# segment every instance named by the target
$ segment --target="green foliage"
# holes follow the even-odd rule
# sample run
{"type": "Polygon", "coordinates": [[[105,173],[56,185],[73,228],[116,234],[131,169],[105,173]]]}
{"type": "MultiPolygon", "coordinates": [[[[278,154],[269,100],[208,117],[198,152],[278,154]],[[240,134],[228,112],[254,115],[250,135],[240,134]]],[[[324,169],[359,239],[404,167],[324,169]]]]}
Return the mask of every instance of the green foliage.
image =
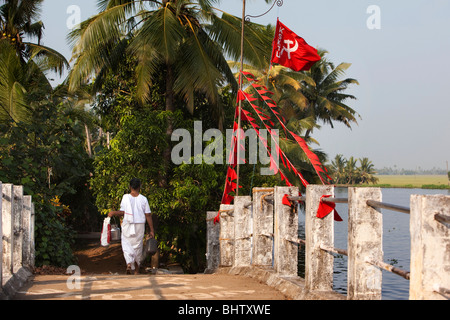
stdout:
{"type": "MultiPolygon", "coordinates": [[[[36,222],[35,220],[36,265],[50,264],[57,266],[68,266],[74,262],[72,252],[70,247],[73,242],[73,230],[70,226],[72,219],[76,219],[77,213],[73,212],[71,217],[64,212],[64,207],[55,203],[57,198],[78,194],[75,186],[85,184],[89,175],[91,164],[84,149],[83,126],[81,122],[70,117],[67,113],[67,108],[61,103],[49,99],[48,101],[39,103],[32,112],[31,120],[27,123],[21,122],[13,124],[0,124],[1,145],[0,150],[0,181],[24,186],[24,193],[32,196],[35,206],[36,222]]],[[[77,199],[81,201],[86,199],[77,199]]]]}
{"type": "MultiPolygon", "coordinates": [[[[53,92],[43,72],[51,70],[60,72],[69,65],[61,54],[39,44],[44,26],[37,20],[42,0],[7,1],[0,9],[0,181],[24,185],[25,193],[32,195],[36,213],[36,265],[66,266],[74,262],[71,248],[75,228],[101,227],[92,200],[103,214],[118,208],[123,194],[127,192],[130,179],[137,176],[142,182],[141,194],[147,196],[156,222],[156,233],[163,254],[181,263],[186,272],[199,272],[205,267],[206,211],[219,208],[227,166],[202,164],[174,166],[170,161],[171,142],[170,135],[177,128],[193,128],[194,120],[201,120],[205,131],[211,128],[232,128],[235,111],[237,83],[224,56],[237,58],[241,51],[241,20],[225,13],[220,18],[211,9],[211,5],[219,1],[190,1],[184,0],[156,2],[98,0],[100,12],[83,23],[68,36],[73,45],[74,66],[67,80],[72,94],[65,87],[53,92]],[[94,111],[99,120],[98,140],[94,144],[94,159],[90,159],[85,150],[85,129],[93,128],[94,118],[75,106],[86,100],[95,100],[94,111]],[[92,96],[80,93],[93,74],[96,79],[87,86],[92,96]],[[113,136],[110,144],[104,145],[102,130],[113,136]],[[23,41],[22,36],[38,38],[38,44],[23,41]]],[[[279,69],[269,77],[283,116],[289,121],[288,127],[299,134],[305,130],[307,138],[319,121],[332,125],[335,120],[349,125],[356,120],[356,112],[342,102],[355,97],[343,93],[349,85],[357,83],[354,79],[338,80],[350,65],[344,63],[336,67],[325,58],[308,73],[292,73],[279,69]]],[[[246,26],[244,58],[259,70],[267,66],[274,29],[248,22],[246,26]]],[[[272,186],[281,184],[278,176],[260,176],[260,164],[240,166],[241,195],[250,194],[253,186],[272,186]]],[[[283,141],[282,147],[308,181],[314,181],[315,172],[293,141],[283,141]]],[[[326,159],[326,154],[316,152],[321,159],[326,159]]]]}
{"type": "Polygon", "coordinates": [[[5,4],[0,4],[0,42],[7,42],[12,46],[23,64],[33,61],[44,72],[49,70],[62,73],[64,69],[69,68],[69,64],[63,55],[56,51],[48,47],[44,46],[40,43],[45,28],[43,22],[38,20],[41,12],[43,0],[31,0],[23,1],[11,0],[9,1],[1,1],[5,4]],[[29,42],[30,39],[37,39],[37,43],[29,42]]]}
{"type": "Polygon", "coordinates": [[[450,189],[450,186],[448,185],[443,185],[429,184],[425,184],[427,185],[422,185],[421,189],[450,189]]]}
{"type": "MultiPolygon", "coordinates": [[[[100,88],[104,75],[122,61],[124,56],[136,58],[137,64],[134,72],[137,82],[137,97],[144,102],[151,101],[152,86],[159,81],[162,66],[166,71],[164,75],[166,111],[173,111],[175,106],[172,100],[176,97],[186,102],[183,106],[192,113],[194,93],[203,93],[211,103],[210,108],[220,128],[223,123],[223,107],[220,103],[220,88],[223,83],[231,83],[236,93],[237,84],[224,56],[236,56],[240,54],[241,20],[225,13],[219,18],[216,10],[212,10],[211,3],[220,1],[205,1],[171,0],[160,2],[127,1],[123,2],[103,0],[99,7],[100,12],[82,23],[80,28],[70,33],[69,39],[73,45],[73,59],[76,60],[69,79],[70,87],[73,89],[90,80],[92,73],[96,74],[95,87],[100,88]]],[[[247,26],[245,58],[259,65],[269,58],[272,38],[261,37],[259,31],[264,28],[248,21],[247,26]]]]}
{"type": "Polygon", "coordinates": [[[168,188],[162,188],[159,183],[165,169],[163,165],[163,152],[166,148],[167,142],[165,138],[166,119],[169,115],[175,123],[193,126],[193,122],[184,120],[181,112],[172,113],[163,111],[154,111],[147,109],[132,112],[132,114],[122,117],[120,130],[111,142],[111,148],[98,155],[94,161],[95,173],[91,181],[91,186],[95,196],[97,207],[104,214],[113,209],[119,208],[122,195],[128,191],[129,181],[134,177],[140,178],[142,182],[141,193],[147,197],[153,214],[157,216],[158,226],[156,230],[157,238],[161,243],[163,254],[168,255],[172,254],[177,261],[181,262],[187,272],[197,272],[204,264],[205,240],[205,217],[207,208],[218,208],[220,201],[221,185],[225,178],[221,170],[217,170],[213,165],[182,165],[172,169],[168,188]]]}
{"type": "Polygon", "coordinates": [[[378,179],[374,175],[376,174],[373,163],[367,158],[364,158],[356,160],[352,157],[346,159],[339,153],[332,162],[330,168],[332,178],[336,184],[348,184],[352,185],[363,184],[367,184],[371,183],[374,184],[378,182],[378,179]],[[361,166],[357,167],[357,162],[359,160],[361,166]]]}
{"type": "Polygon", "coordinates": [[[122,195],[127,192],[131,178],[135,177],[139,178],[144,182],[141,191],[144,194],[152,194],[158,186],[158,178],[163,172],[161,153],[165,149],[166,143],[164,132],[166,126],[165,121],[164,112],[152,111],[145,111],[134,114],[123,116],[121,120],[121,130],[117,132],[116,137],[112,140],[110,150],[106,149],[97,156],[94,162],[95,170],[94,176],[91,182],[92,189],[96,198],[96,202],[98,207],[103,213],[114,208],[118,209],[122,195]]]}

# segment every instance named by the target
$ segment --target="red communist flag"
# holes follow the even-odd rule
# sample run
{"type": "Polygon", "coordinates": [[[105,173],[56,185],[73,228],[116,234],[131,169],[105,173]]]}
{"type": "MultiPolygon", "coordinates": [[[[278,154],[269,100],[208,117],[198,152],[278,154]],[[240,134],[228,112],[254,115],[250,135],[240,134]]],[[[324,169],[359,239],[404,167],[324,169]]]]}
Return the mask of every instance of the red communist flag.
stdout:
{"type": "Polygon", "coordinates": [[[321,60],[321,58],[316,49],[307,44],[305,40],[297,35],[278,20],[275,36],[273,43],[273,49],[271,62],[279,64],[289,68],[295,71],[309,70],[315,63],[321,60]]]}

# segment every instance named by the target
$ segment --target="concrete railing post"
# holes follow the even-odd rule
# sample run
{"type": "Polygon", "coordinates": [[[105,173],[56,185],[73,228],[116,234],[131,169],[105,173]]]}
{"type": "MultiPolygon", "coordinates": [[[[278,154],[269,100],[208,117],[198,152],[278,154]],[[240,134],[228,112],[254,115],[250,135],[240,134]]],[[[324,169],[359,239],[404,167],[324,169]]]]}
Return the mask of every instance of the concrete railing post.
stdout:
{"type": "Polygon", "coordinates": [[[23,223],[22,219],[23,215],[23,186],[14,185],[13,188],[14,197],[14,201],[13,228],[13,238],[14,236],[13,245],[13,272],[16,273],[22,266],[23,242],[23,223]]]}
{"type": "Polygon", "coordinates": [[[332,291],[333,287],[333,270],[334,256],[330,253],[321,249],[322,247],[334,248],[334,216],[333,212],[322,219],[317,218],[317,214],[322,196],[327,195],[334,197],[334,186],[322,185],[308,185],[306,191],[305,226],[305,286],[308,291],[332,291]]]}
{"type": "Polygon", "coordinates": [[[383,221],[380,209],[375,209],[367,205],[367,200],[382,201],[382,194],[380,188],[348,188],[349,205],[348,224],[348,299],[353,300],[381,300],[382,271],[368,261],[379,261],[383,262],[382,235],[383,237],[383,221]]]}
{"type": "Polygon", "coordinates": [[[2,292],[3,276],[2,277],[3,271],[3,234],[2,219],[3,213],[2,215],[3,192],[2,187],[2,183],[0,180],[0,196],[1,194],[0,201],[0,241],[1,239],[0,246],[0,297],[2,296],[2,292]]]}
{"type": "Polygon", "coordinates": [[[450,242],[450,233],[448,220],[450,216],[450,196],[438,195],[432,196],[412,195],[410,200],[411,210],[410,224],[411,242],[410,290],[409,298],[412,300],[435,300],[448,298],[448,290],[450,290],[450,278],[449,274],[450,266],[449,250],[450,242]]]}
{"type": "Polygon", "coordinates": [[[220,233],[220,223],[214,223],[214,220],[219,212],[207,212],[206,220],[207,230],[207,244],[206,253],[207,267],[205,271],[206,274],[212,273],[219,267],[220,263],[220,243],[219,239],[220,233]]]}
{"type": "Polygon", "coordinates": [[[7,299],[13,296],[28,280],[32,275],[31,270],[34,266],[35,260],[34,231],[34,207],[31,196],[24,196],[23,191],[23,186],[17,186],[10,184],[2,184],[0,181],[0,188],[2,195],[2,199],[0,203],[0,237],[2,241],[0,248],[0,299],[7,299]]]}
{"type": "Polygon", "coordinates": [[[220,244],[220,267],[232,267],[234,263],[235,249],[234,242],[235,242],[234,213],[234,205],[220,205],[220,239],[219,237],[220,244]]]}
{"type": "Polygon", "coordinates": [[[251,206],[247,206],[251,203],[251,196],[239,196],[235,198],[234,207],[234,215],[235,241],[234,243],[235,247],[235,251],[234,266],[236,267],[251,266],[252,250],[252,217],[251,206]]]}
{"type": "Polygon", "coordinates": [[[30,251],[31,267],[34,268],[35,266],[35,218],[35,209],[34,202],[32,202],[31,205],[31,213],[30,232],[30,251]]]}
{"type": "Polygon", "coordinates": [[[259,267],[273,267],[273,241],[274,209],[273,202],[264,201],[264,197],[274,194],[274,188],[253,188],[253,252],[252,265],[259,267]]]}
{"type": "Polygon", "coordinates": [[[32,227],[32,215],[32,196],[23,196],[23,209],[22,213],[23,239],[22,258],[22,262],[24,266],[32,268],[34,264],[32,260],[32,254],[31,250],[32,246],[31,243],[32,239],[31,235],[32,227]]]}
{"type": "Polygon", "coordinates": [[[3,245],[3,274],[11,276],[13,273],[13,243],[14,239],[13,232],[13,220],[12,222],[13,215],[14,203],[13,184],[2,184],[2,191],[3,194],[2,199],[2,227],[3,235],[2,239],[3,245]]]}
{"type": "Polygon", "coordinates": [[[298,275],[298,212],[296,209],[296,203],[291,206],[283,204],[283,199],[285,195],[292,196],[299,196],[299,191],[298,187],[275,187],[274,194],[274,202],[275,212],[274,217],[275,235],[274,233],[275,240],[274,255],[275,259],[274,264],[275,271],[281,276],[293,277],[298,275]]]}

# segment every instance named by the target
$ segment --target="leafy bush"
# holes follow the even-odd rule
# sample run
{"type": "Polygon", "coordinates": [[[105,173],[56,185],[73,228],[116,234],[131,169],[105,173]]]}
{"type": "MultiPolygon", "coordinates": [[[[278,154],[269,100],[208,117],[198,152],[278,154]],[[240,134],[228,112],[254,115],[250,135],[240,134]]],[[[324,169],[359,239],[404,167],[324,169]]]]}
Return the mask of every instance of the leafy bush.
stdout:
{"type": "Polygon", "coordinates": [[[62,205],[60,200],[68,195],[77,195],[77,186],[86,184],[90,172],[91,162],[84,148],[84,125],[79,121],[68,115],[69,110],[62,104],[54,103],[51,99],[35,106],[30,122],[6,123],[0,125],[0,181],[24,186],[24,193],[32,196],[35,207],[35,232],[36,266],[49,265],[64,267],[74,263],[74,259],[71,248],[73,241],[74,232],[70,222],[76,218],[76,213],[66,205],[62,205]]]}
{"type": "Polygon", "coordinates": [[[148,198],[150,206],[157,222],[156,235],[161,244],[162,253],[167,256],[172,255],[174,259],[182,264],[186,272],[196,272],[204,266],[205,241],[206,221],[206,208],[218,208],[221,197],[222,187],[218,184],[225,182],[224,170],[218,170],[212,165],[183,165],[171,168],[169,183],[168,187],[162,187],[160,183],[162,176],[166,175],[163,163],[163,153],[167,145],[165,132],[166,124],[166,117],[170,116],[175,124],[189,128],[194,126],[191,121],[183,121],[183,116],[181,112],[169,113],[162,111],[140,110],[121,118],[121,128],[111,142],[111,148],[105,150],[97,156],[94,162],[95,172],[90,184],[96,198],[96,205],[103,214],[107,214],[110,210],[119,208],[122,195],[128,192],[131,178],[136,177],[142,180],[141,193],[148,198]]]}

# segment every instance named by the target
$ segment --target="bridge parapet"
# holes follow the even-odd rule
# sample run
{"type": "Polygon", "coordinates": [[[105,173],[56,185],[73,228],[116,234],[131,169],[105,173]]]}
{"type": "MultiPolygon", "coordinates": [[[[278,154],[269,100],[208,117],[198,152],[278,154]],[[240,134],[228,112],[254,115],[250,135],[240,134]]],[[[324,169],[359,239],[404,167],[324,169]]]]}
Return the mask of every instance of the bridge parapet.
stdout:
{"type": "Polygon", "coordinates": [[[32,274],[31,271],[34,267],[35,258],[34,233],[34,205],[32,201],[32,197],[23,194],[23,186],[18,186],[10,184],[3,184],[0,181],[0,188],[2,196],[0,203],[0,239],[2,239],[2,244],[0,247],[0,299],[7,299],[13,296],[18,289],[25,283],[32,274]]]}
{"type": "Polygon", "coordinates": [[[220,212],[209,212],[207,227],[207,254],[208,272],[244,274],[252,277],[256,277],[270,285],[279,286],[282,291],[290,291],[289,297],[299,299],[328,299],[381,300],[382,271],[389,271],[410,280],[410,299],[450,299],[450,231],[450,196],[411,196],[411,208],[406,208],[382,202],[382,190],[378,188],[349,188],[348,198],[342,199],[334,198],[334,186],[308,185],[305,198],[300,196],[297,187],[253,188],[253,197],[236,197],[234,205],[221,206],[220,212]],[[411,242],[411,271],[402,270],[383,262],[383,217],[382,208],[411,214],[410,222],[411,242]],[[335,202],[348,203],[348,249],[334,248],[334,212],[330,211],[324,216],[319,214],[325,202],[330,208],[335,202]],[[333,274],[334,254],[348,255],[347,278],[347,296],[333,292],[333,274]],[[298,201],[305,202],[305,239],[298,239],[298,201]],[[297,277],[298,245],[305,245],[305,278],[297,277]],[[216,216],[220,217],[220,221],[213,222],[216,216]]]}

